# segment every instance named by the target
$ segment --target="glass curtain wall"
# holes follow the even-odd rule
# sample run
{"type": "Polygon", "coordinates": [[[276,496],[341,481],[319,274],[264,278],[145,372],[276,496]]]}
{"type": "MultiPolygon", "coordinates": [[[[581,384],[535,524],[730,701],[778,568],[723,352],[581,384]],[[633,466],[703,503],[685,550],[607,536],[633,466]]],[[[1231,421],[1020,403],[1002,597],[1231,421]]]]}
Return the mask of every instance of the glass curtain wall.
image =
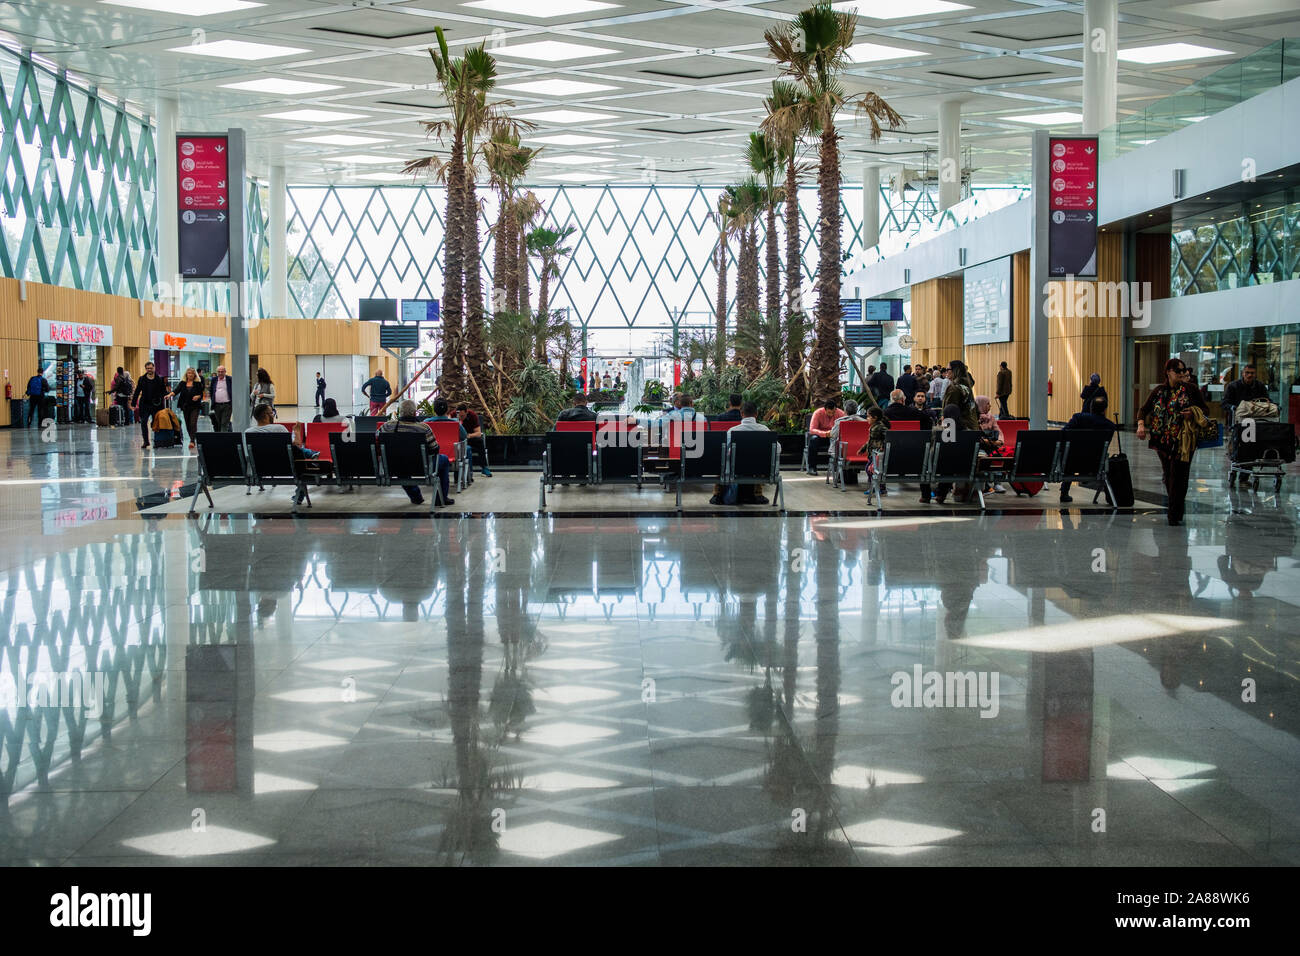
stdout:
{"type": "Polygon", "coordinates": [[[1217,208],[1171,223],[1171,294],[1175,296],[1215,291],[1300,278],[1300,190],[1286,189],[1217,208]]]}

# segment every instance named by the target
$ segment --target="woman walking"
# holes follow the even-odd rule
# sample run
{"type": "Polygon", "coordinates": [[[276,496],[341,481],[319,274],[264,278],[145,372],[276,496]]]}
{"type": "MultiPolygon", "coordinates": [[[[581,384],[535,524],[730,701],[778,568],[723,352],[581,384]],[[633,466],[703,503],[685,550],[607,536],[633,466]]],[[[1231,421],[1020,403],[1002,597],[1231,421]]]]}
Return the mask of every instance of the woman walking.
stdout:
{"type": "Polygon", "coordinates": [[[1164,365],[1165,382],[1154,389],[1138,412],[1137,435],[1139,440],[1149,440],[1149,447],[1156,451],[1160,460],[1168,502],[1167,520],[1170,526],[1182,525],[1191,464],[1198,437],[1198,422],[1208,419],[1208,410],[1199,389],[1191,380],[1191,371],[1180,358],[1170,358],[1164,365]]]}
{"type": "Polygon", "coordinates": [[[189,438],[189,450],[195,450],[198,418],[201,409],[205,386],[203,380],[192,366],[186,370],[176,392],[178,407],[184,422],[189,438]]]}
{"type": "Polygon", "coordinates": [[[275,400],[275,388],[267,371],[259,366],[256,376],[256,380],[250,392],[250,409],[255,409],[261,404],[267,404],[274,408],[275,400]]]}

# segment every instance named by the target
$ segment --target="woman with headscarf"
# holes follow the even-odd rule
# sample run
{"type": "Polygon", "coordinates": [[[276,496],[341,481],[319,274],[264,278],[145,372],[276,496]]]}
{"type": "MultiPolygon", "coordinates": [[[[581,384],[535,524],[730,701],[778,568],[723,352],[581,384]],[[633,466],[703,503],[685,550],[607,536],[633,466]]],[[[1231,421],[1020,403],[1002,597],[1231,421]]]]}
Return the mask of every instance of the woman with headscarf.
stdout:
{"type": "MultiPolygon", "coordinates": [[[[986,396],[977,396],[975,400],[979,415],[978,421],[981,434],[981,450],[988,455],[995,455],[1000,454],[1004,444],[1004,437],[998,425],[997,418],[992,409],[991,399],[986,396]]],[[[989,486],[986,482],[985,492],[1004,493],[1006,489],[999,483],[989,486]]]]}
{"type": "Polygon", "coordinates": [[[1084,387],[1080,394],[1082,401],[1081,411],[1086,414],[1092,414],[1092,403],[1095,398],[1107,395],[1105,388],[1100,384],[1101,378],[1099,374],[1094,372],[1090,377],[1089,384],[1084,387]]]}
{"type": "Polygon", "coordinates": [[[1179,526],[1183,520],[1191,463],[1196,445],[1198,423],[1208,419],[1208,410],[1199,389],[1191,379],[1191,370],[1180,358],[1174,357],[1166,361],[1164,369],[1166,381],[1154,389],[1137,413],[1137,439],[1147,440],[1160,459],[1168,503],[1167,521],[1170,526],[1179,526]]]}

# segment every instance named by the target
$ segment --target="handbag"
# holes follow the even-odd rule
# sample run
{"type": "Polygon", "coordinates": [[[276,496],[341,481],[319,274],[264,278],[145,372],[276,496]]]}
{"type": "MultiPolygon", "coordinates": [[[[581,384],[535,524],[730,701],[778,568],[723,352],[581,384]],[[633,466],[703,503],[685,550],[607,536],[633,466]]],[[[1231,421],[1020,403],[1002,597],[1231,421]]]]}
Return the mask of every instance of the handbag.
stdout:
{"type": "Polygon", "coordinates": [[[1266,399],[1258,400],[1245,400],[1237,404],[1234,416],[1235,420],[1251,419],[1262,420],[1277,420],[1280,411],[1276,404],[1266,399]]]}

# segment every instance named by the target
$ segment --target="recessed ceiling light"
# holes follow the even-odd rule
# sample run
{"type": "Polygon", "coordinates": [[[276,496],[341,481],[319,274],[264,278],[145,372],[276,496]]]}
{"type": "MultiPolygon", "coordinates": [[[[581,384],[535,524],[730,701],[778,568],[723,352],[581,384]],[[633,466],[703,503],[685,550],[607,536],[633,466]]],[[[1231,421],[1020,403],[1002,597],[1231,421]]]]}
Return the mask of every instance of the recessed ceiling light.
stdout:
{"type": "Polygon", "coordinates": [[[307,109],[301,109],[269,114],[262,114],[264,118],[268,118],[307,122],[327,122],[365,118],[367,114],[358,114],[325,110],[307,109]]]}
{"type": "Polygon", "coordinates": [[[542,122],[559,123],[563,124],[615,119],[616,115],[585,111],[560,109],[527,114],[522,114],[522,118],[542,122]]]}
{"type": "Polygon", "coordinates": [[[1156,141],[1153,139],[1144,139],[1142,140],[1137,140],[1131,141],[1137,145],[1147,145],[1156,141]]]}
{"type": "Polygon", "coordinates": [[[596,47],[551,40],[544,40],[530,43],[495,48],[492,53],[502,59],[523,59],[553,62],[598,56],[618,52],[612,49],[596,47]]]}
{"type": "Polygon", "coordinates": [[[360,154],[351,156],[331,157],[328,162],[351,165],[397,164],[405,161],[398,158],[367,154],[360,154]]]}
{"type": "Polygon", "coordinates": [[[498,88],[502,90],[560,96],[585,94],[616,89],[615,86],[562,79],[545,79],[505,85],[498,88]]]}
{"type": "Polygon", "coordinates": [[[337,85],[309,82],[274,77],[236,83],[222,84],[222,87],[244,91],[280,95],[296,95],[312,93],[341,88],[337,85]]]}
{"type": "Polygon", "coordinates": [[[551,156],[543,152],[538,157],[539,161],[550,163],[568,165],[585,165],[612,161],[616,157],[570,154],[551,156]]]}
{"type": "Polygon", "coordinates": [[[460,4],[461,6],[541,19],[547,19],[560,16],[593,12],[598,10],[617,8],[619,4],[600,2],[596,0],[476,0],[460,4]]]}
{"type": "Polygon", "coordinates": [[[574,172],[569,172],[548,174],[547,178],[571,182],[589,182],[599,180],[603,180],[605,177],[599,174],[592,173],[574,172]]]}
{"type": "Polygon", "coordinates": [[[908,17],[943,13],[972,8],[968,5],[942,0],[908,0],[904,5],[895,0],[845,0],[832,5],[835,10],[875,19],[887,20],[908,17]]]}
{"type": "Polygon", "coordinates": [[[1230,55],[1230,51],[1193,44],[1179,42],[1175,43],[1161,44],[1120,50],[1116,56],[1121,60],[1149,65],[1230,55]]]}
{"type": "Polygon", "coordinates": [[[577,146],[613,143],[617,140],[605,137],[589,136],[578,134],[556,134],[542,137],[528,137],[528,141],[541,144],[567,146],[577,146]]]}
{"type": "Polygon", "coordinates": [[[235,60],[260,60],[311,52],[307,49],[226,39],[216,41],[169,48],[169,52],[173,52],[235,60]]]}
{"type": "Polygon", "coordinates": [[[1038,125],[1067,125],[1081,123],[1082,115],[1076,112],[1060,111],[1037,114],[1028,114],[1012,116],[1008,116],[1007,119],[1018,122],[1023,122],[1038,125]]]}
{"type": "Polygon", "coordinates": [[[868,63],[917,56],[929,55],[922,51],[865,42],[852,45],[846,51],[846,56],[851,63],[868,63]]]}
{"type": "Polygon", "coordinates": [[[358,136],[343,134],[333,134],[315,137],[303,138],[298,141],[302,142],[315,143],[330,145],[351,146],[364,145],[385,142],[380,138],[358,136]]]}
{"type": "Polygon", "coordinates": [[[1189,123],[1196,123],[1204,120],[1208,117],[1204,115],[1199,115],[1197,116],[1193,116],[1185,117],[1184,120],[1189,123]]]}
{"type": "Polygon", "coordinates": [[[100,0],[101,3],[130,8],[196,17],[236,11],[265,5],[263,3],[246,0],[100,0]]]}

